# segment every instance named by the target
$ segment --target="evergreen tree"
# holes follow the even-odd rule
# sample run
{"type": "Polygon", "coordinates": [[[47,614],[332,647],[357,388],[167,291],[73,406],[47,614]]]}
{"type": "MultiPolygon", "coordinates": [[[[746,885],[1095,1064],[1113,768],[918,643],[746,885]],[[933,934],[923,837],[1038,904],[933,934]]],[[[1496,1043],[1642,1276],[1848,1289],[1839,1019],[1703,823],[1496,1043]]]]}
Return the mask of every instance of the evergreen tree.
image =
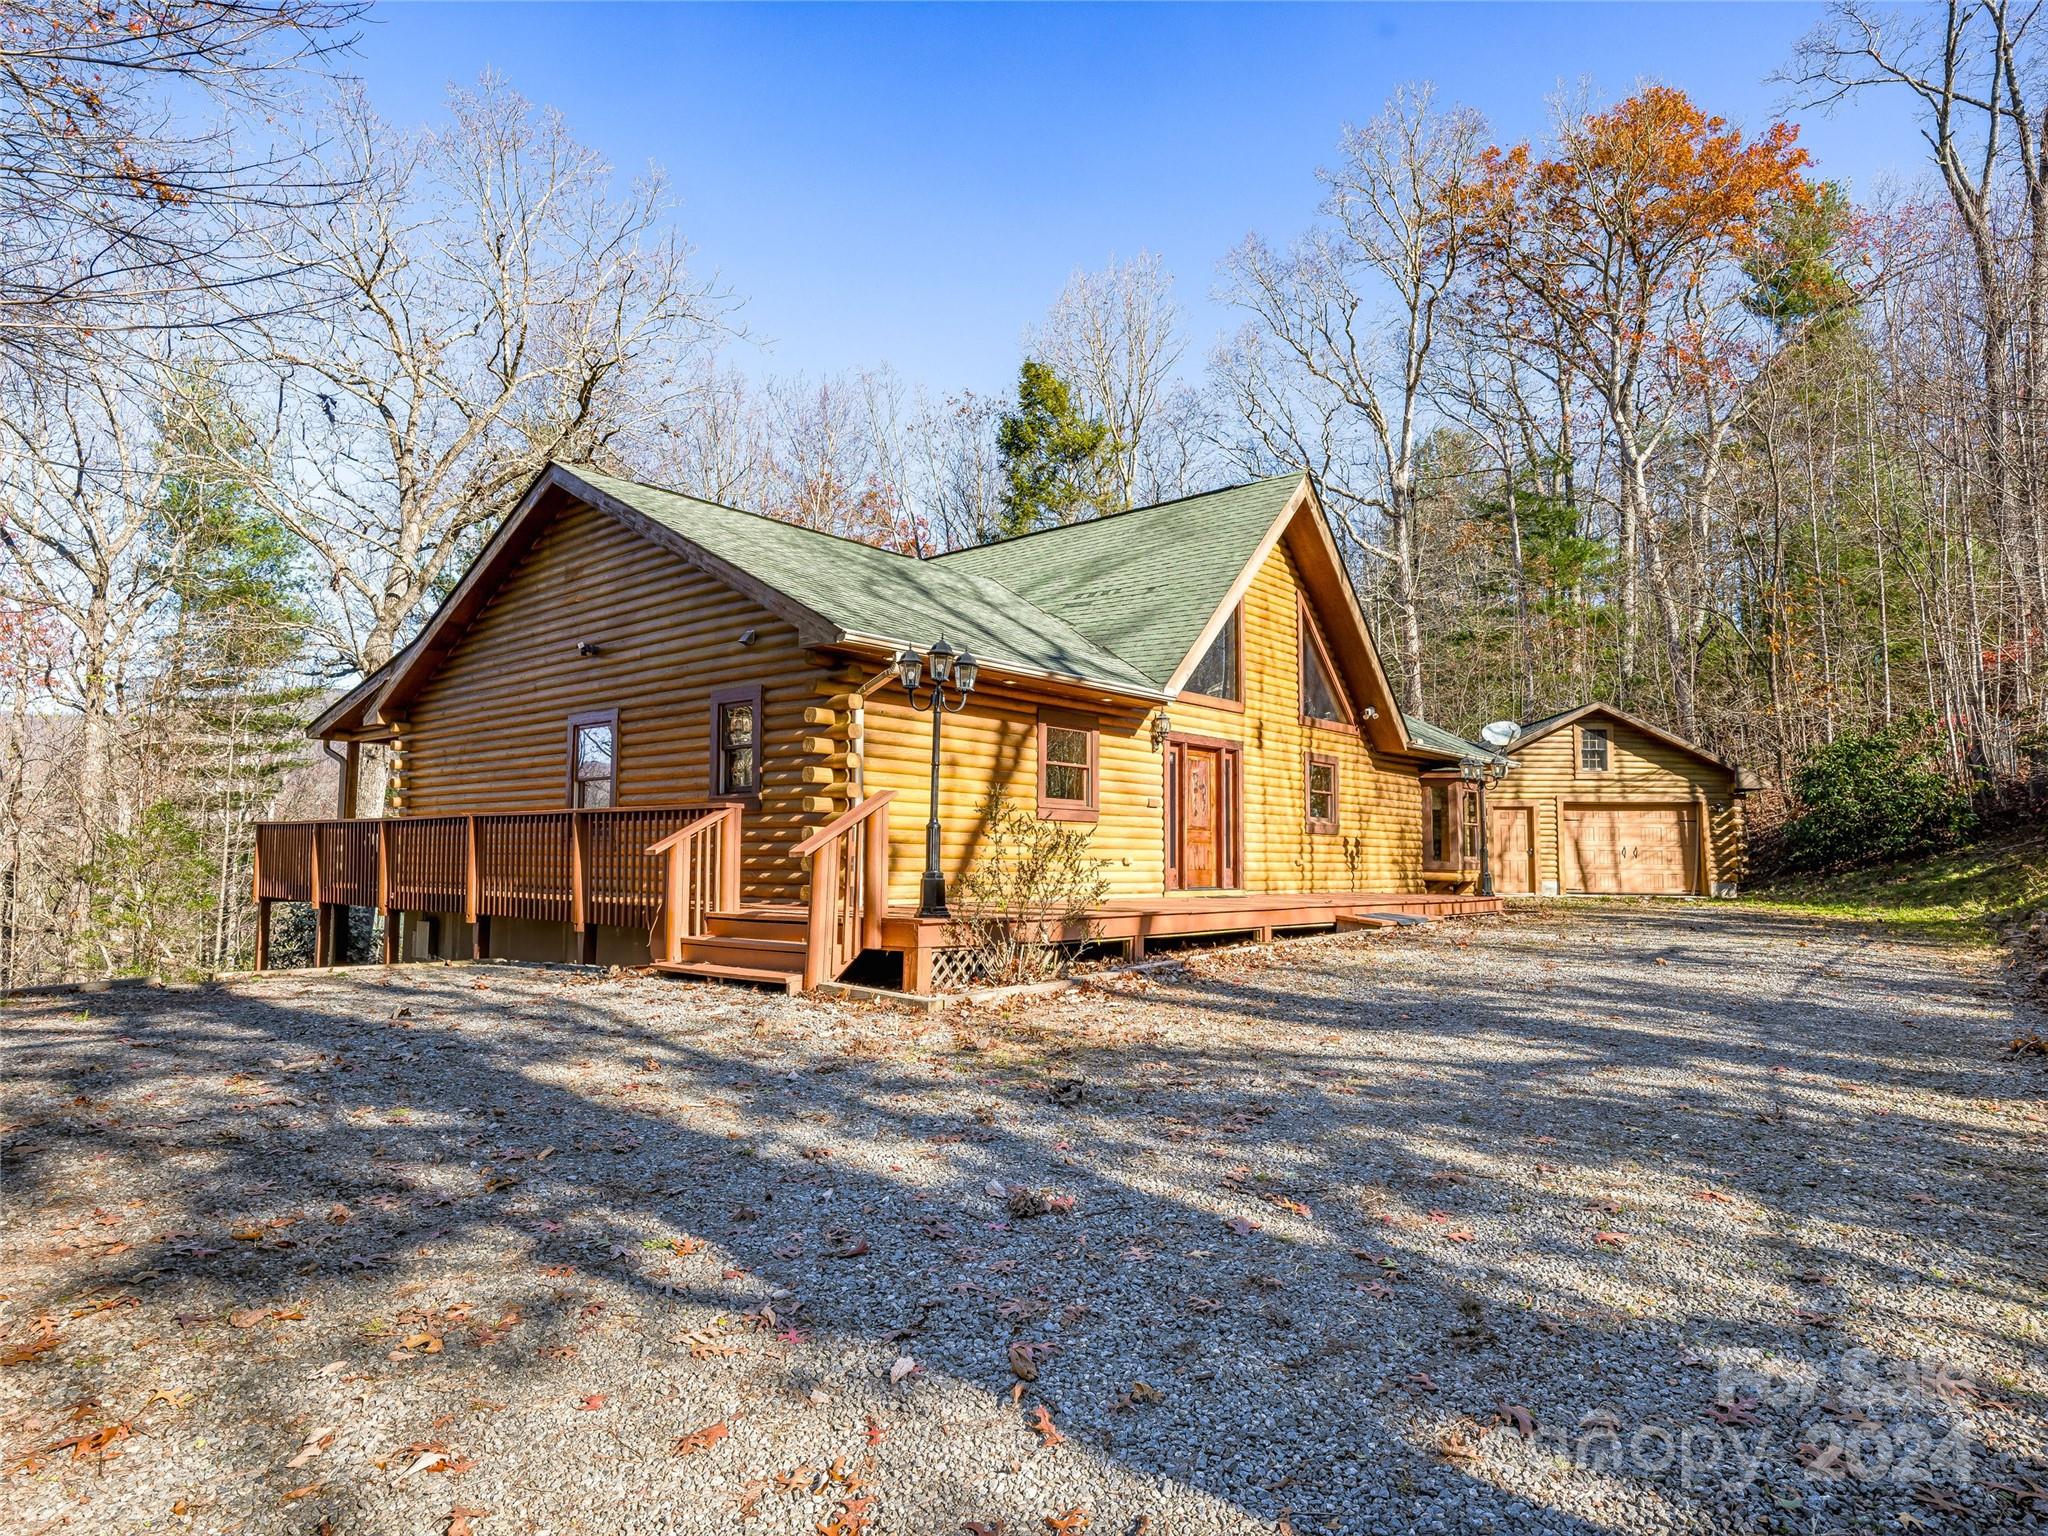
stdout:
{"type": "Polygon", "coordinates": [[[1114,509],[1108,486],[1108,460],[1114,449],[1105,423],[1082,415],[1066,382],[1049,365],[1027,358],[1020,369],[1015,409],[1003,414],[997,428],[997,446],[1004,483],[1001,534],[1007,536],[1083,520],[1114,509]]]}
{"type": "Polygon", "coordinates": [[[252,435],[208,370],[198,367],[179,379],[160,421],[158,451],[163,461],[155,541],[172,598],[162,671],[138,725],[146,758],[168,764],[167,776],[143,790],[143,813],[103,850],[92,885],[106,894],[93,911],[100,943],[132,969],[159,973],[230,968],[241,963],[249,945],[251,823],[270,813],[286,775],[307,758],[302,721],[317,691],[302,674],[307,632],[313,616],[298,542],[282,524],[263,511],[252,490],[264,469],[252,435]]]}

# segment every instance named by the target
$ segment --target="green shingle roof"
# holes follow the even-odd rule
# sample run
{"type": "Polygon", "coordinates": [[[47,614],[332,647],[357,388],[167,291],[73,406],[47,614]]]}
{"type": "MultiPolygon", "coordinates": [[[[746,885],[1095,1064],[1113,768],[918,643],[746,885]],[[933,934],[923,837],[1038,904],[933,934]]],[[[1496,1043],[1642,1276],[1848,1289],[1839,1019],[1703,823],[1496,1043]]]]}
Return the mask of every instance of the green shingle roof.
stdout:
{"type": "Polygon", "coordinates": [[[780,592],[845,633],[897,644],[947,639],[987,661],[1154,694],[1154,681],[1061,616],[1038,607],[990,576],[949,560],[921,560],[808,528],[625,480],[580,465],[563,467],[566,474],[639,513],[780,592]]]}
{"type": "Polygon", "coordinates": [[[1410,741],[1420,750],[1460,758],[1490,758],[1496,756],[1492,749],[1439,728],[1414,715],[1404,713],[1403,718],[1410,741]]]}
{"type": "Polygon", "coordinates": [[[994,580],[1065,623],[1159,687],[1168,682],[1300,484],[1298,471],[1238,486],[945,554],[925,564],[953,572],[994,580]]]}

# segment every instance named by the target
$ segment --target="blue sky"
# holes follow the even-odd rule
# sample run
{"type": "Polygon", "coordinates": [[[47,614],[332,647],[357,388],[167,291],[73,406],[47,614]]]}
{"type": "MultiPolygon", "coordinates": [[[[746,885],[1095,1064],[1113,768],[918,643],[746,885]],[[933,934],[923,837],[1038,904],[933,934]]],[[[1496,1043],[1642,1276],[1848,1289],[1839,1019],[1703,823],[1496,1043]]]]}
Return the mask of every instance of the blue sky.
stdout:
{"type": "MultiPolygon", "coordinates": [[[[1230,319],[1210,298],[1217,259],[1250,229],[1281,239],[1307,224],[1318,198],[1313,169],[1331,156],[1342,123],[1369,117],[1397,84],[1422,78],[1485,114],[1503,139],[1541,135],[1550,93],[1585,78],[1608,100],[1651,78],[1682,86],[1708,108],[1754,129],[1784,108],[1783,89],[1768,79],[1821,12],[1809,4],[870,6],[413,2],[378,6],[356,65],[383,113],[407,124],[434,116],[445,87],[495,67],[529,98],[555,106],[623,171],[660,161],[684,202],[678,218],[705,262],[746,299],[745,324],[766,345],[739,356],[750,371],[825,372],[886,361],[934,390],[1003,388],[1013,376],[1023,329],[1040,317],[1070,270],[1149,247],[1165,257],[1202,348],[1230,319]]],[[[1924,149],[1900,103],[1871,97],[1833,115],[1797,113],[1820,171],[1864,191],[1884,175],[1922,176],[1924,149]]]]}

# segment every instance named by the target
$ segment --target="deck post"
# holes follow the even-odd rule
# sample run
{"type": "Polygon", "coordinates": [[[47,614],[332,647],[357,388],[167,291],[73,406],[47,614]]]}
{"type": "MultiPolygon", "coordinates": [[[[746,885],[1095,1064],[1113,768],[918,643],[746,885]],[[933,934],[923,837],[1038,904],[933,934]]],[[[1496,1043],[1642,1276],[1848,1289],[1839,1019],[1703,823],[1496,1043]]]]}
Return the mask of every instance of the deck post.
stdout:
{"type": "Polygon", "coordinates": [[[721,813],[724,819],[720,829],[718,899],[720,911],[730,912],[738,910],[740,903],[741,847],[741,811],[736,805],[721,813]]]}
{"type": "Polygon", "coordinates": [[[271,898],[259,897],[256,902],[254,969],[259,972],[267,970],[269,959],[271,916],[271,898]]]}
{"type": "Polygon", "coordinates": [[[576,939],[576,952],[579,963],[594,963],[596,932],[589,922],[587,865],[588,849],[585,813],[580,810],[572,810],[570,824],[571,841],[570,854],[570,896],[572,928],[576,939]]]}
{"type": "Polygon", "coordinates": [[[920,923],[914,927],[911,948],[905,952],[904,990],[918,994],[927,995],[931,993],[933,982],[933,950],[927,943],[924,925],[920,923]]]}
{"type": "Polygon", "coordinates": [[[834,937],[841,841],[835,836],[820,846],[812,856],[811,887],[803,976],[804,991],[810,991],[831,977],[826,974],[834,937]]]}
{"type": "Polygon", "coordinates": [[[315,822],[310,825],[309,872],[309,896],[314,918],[314,948],[313,963],[315,968],[323,968],[331,963],[329,914],[323,899],[323,891],[320,824],[315,822]]]}
{"type": "Polygon", "coordinates": [[[885,802],[873,812],[866,823],[863,855],[865,862],[862,944],[865,949],[877,948],[881,945],[883,921],[886,914],[888,893],[888,806],[885,802]]]}
{"type": "Polygon", "coordinates": [[[465,818],[466,847],[465,852],[465,920],[471,927],[471,957],[479,960],[488,958],[489,945],[488,918],[480,913],[478,844],[475,818],[473,814],[465,818]]]}
{"type": "Polygon", "coordinates": [[[388,819],[379,819],[378,826],[378,904],[383,916],[383,964],[388,965],[395,963],[398,957],[398,916],[391,902],[391,824],[388,819]]]}
{"type": "Polygon", "coordinates": [[[1127,959],[1133,961],[1145,959],[1147,949],[1145,934],[1140,929],[1134,931],[1127,941],[1127,959]]]}

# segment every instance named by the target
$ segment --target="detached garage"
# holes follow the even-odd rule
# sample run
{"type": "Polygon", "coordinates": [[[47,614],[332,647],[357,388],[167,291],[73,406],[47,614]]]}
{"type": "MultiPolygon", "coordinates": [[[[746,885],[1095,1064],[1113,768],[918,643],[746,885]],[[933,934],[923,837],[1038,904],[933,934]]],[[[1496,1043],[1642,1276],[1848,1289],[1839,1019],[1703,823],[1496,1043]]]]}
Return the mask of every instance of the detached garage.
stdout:
{"type": "Polygon", "coordinates": [[[1542,894],[1734,895],[1740,880],[1743,842],[1741,800],[1746,784],[1736,768],[1689,742],[1609,706],[1596,704],[1527,723],[1518,738],[1503,749],[1515,766],[1488,798],[1489,852],[1502,893],[1533,890],[1542,894]]]}

